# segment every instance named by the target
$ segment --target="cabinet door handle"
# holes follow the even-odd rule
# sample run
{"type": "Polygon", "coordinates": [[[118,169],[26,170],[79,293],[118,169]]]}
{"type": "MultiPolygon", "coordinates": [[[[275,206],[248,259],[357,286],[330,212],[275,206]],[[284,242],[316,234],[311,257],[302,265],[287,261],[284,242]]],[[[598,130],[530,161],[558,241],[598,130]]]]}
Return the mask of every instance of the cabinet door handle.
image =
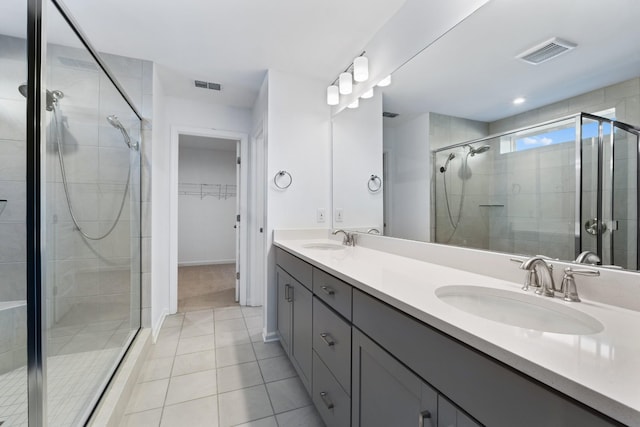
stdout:
{"type": "Polygon", "coordinates": [[[328,410],[329,409],[333,409],[334,407],[334,405],[328,397],[327,393],[325,392],[320,392],[320,396],[324,403],[328,410]]]}
{"type": "Polygon", "coordinates": [[[427,419],[431,419],[431,414],[428,410],[424,410],[426,411],[422,411],[419,415],[419,418],[418,427],[425,427],[425,420],[427,419]]]}
{"type": "Polygon", "coordinates": [[[333,340],[329,334],[325,333],[320,333],[320,335],[322,339],[328,346],[332,346],[335,345],[335,341],[333,340]]]}
{"type": "Polygon", "coordinates": [[[289,284],[286,284],[285,287],[284,299],[288,302],[292,302],[292,298],[291,294],[292,288],[289,284]]]}
{"type": "Polygon", "coordinates": [[[321,288],[327,295],[332,296],[335,294],[335,291],[331,288],[327,286],[321,286],[321,288]]]}

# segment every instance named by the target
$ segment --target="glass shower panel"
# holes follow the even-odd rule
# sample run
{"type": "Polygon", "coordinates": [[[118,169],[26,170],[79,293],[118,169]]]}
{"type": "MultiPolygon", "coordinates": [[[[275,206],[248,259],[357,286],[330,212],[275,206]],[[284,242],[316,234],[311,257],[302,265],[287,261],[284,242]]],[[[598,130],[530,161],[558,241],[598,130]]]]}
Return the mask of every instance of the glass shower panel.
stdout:
{"type": "Polygon", "coordinates": [[[598,234],[599,230],[598,213],[598,176],[599,142],[600,122],[586,117],[582,116],[581,125],[581,203],[580,225],[580,248],[575,252],[587,251],[591,251],[595,253],[600,253],[598,246],[598,234]]]}
{"type": "Polygon", "coordinates": [[[617,265],[627,269],[638,270],[638,157],[639,137],[637,132],[631,132],[614,124],[613,131],[613,151],[611,157],[612,168],[613,172],[611,190],[612,194],[611,207],[612,211],[610,216],[603,216],[609,218],[610,230],[611,264],[617,265]]]}
{"type": "Polygon", "coordinates": [[[140,121],[102,69],[55,8],[51,6],[48,13],[46,79],[51,101],[46,117],[47,124],[45,170],[46,182],[46,273],[47,371],[47,417],[49,425],[63,426],[83,424],[140,325],[140,178],[139,161],[140,121]]]}
{"type": "Polygon", "coordinates": [[[26,39],[27,9],[26,2],[19,0],[5,0],[2,5],[2,13],[0,17],[0,425],[26,425],[28,416],[27,395],[26,250],[26,100],[20,90],[27,80],[27,43],[26,39]]]}

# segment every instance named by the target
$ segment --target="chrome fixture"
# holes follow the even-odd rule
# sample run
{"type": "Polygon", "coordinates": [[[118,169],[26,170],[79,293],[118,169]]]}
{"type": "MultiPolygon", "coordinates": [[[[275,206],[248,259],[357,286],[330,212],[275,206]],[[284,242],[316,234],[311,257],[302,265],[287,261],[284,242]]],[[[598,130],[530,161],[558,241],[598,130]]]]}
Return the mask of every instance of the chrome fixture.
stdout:
{"type": "Polygon", "coordinates": [[[138,150],[138,143],[136,142],[132,143],[130,137],[128,133],[122,124],[119,120],[117,116],[113,115],[107,116],[107,121],[115,128],[119,130],[122,134],[124,141],[131,149],[138,150]]]}
{"type": "Polygon", "coordinates": [[[469,145],[467,145],[467,146],[469,150],[468,155],[472,156],[473,157],[477,154],[481,154],[491,149],[490,145],[484,145],[477,148],[475,148],[469,145]]]}
{"type": "Polygon", "coordinates": [[[355,246],[355,243],[356,239],[355,234],[347,232],[347,231],[340,229],[332,231],[332,235],[336,235],[340,233],[344,234],[343,242],[342,243],[347,246],[355,246]]]}
{"type": "Polygon", "coordinates": [[[589,264],[596,265],[600,263],[601,261],[600,257],[595,253],[591,251],[583,251],[583,252],[579,254],[575,261],[576,263],[589,264]]]}
{"type": "Polygon", "coordinates": [[[370,228],[367,232],[367,234],[375,234],[380,235],[380,230],[376,228],[370,228]]]}
{"type": "Polygon", "coordinates": [[[0,199],[0,215],[1,215],[5,208],[8,200],[0,199]]]}
{"type": "Polygon", "coordinates": [[[570,302],[579,302],[581,301],[578,295],[576,284],[573,275],[579,275],[597,277],[600,275],[600,272],[596,270],[586,269],[573,269],[570,267],[565,268],[562,282],[560,292],[563,293],[563,300],[570,302]]]}
{"type": "Polygon", "coordinates": [[[454,153],[450,153],[444,165],[439,168],[440,172],[442,173],[446,172],[446,171],[451,160],[452,160],[455,158],[455,154],[454,153]]]}
{"type": "Polygon", "coordinates": [[[528,290],[528,286],[535,286],[531,283],[538,283],[538,288],[535,292],[536,294],[554,298],[556,290],[555,284],[552,273],[553,269],[553,265],[547,263],[546,258],[541,256],[534,256],[522,262],[520,268],[529,272],[522,290],[528,290]]]}
{"type": "MultiPolygon", "coordinates": [[[[64,92],[57,90],[52,91],[46,90],[46,111],[52,111],[58,100],[64,98],[64,92]]],[[[28,86],[25,82],[18,87],[19,92],[26,98],[28,94],[28,86]]]]}

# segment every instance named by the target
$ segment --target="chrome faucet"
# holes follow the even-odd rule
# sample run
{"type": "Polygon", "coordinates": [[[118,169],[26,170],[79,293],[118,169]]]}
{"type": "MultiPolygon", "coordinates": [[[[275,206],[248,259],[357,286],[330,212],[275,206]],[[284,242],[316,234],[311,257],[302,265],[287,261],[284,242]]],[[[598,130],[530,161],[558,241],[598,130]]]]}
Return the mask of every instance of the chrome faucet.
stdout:
{"type": "Polygon", "coordinates": [[[344,234],[343,241],[342,243],[347,246],[355,246],[355,235],[344,230],[341,229],[335,230],[331,233],[336,236],[339,232],[344,234]]]}
{"type": "Polygon", "coordinates": [[[529,272],[529,274],[522,290],[527,290],[529,286],[534,286],[536,281],[539,286],[534,293],[549,297],[553,297],[557,291],[553,277],[553,266],[547,263],[545,257],[539,256],[534,256],[522,262],[520,268],[529,272]]]}
{"type": "Polygon", "coordinates": [[[580,302],[574,277],[574,275],[594,276],[598,277],[601,273],[597,270],[585,269],[573,269],[570,267],[564,269],[564,276],[561,285],[560,293],[561,292],[564,294],[563,299],[569,302],[580,302]]]}
{"type": "Polygon", "coordinates": [[[582,251],[577,257],[575,261],[577,263],[589,264],[596,265],[601,262],[601,260],[599,256],[595,253],[591,251],[582,251]]]}

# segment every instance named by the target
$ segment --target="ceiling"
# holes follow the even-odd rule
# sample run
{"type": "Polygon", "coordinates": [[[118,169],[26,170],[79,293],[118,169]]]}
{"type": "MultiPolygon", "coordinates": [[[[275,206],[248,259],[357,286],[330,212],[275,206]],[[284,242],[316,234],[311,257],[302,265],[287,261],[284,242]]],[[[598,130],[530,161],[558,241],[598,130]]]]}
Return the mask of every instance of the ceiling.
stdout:
{"type": "MultiPolygon", "coordinates": [[[[252,107],[268,68],[321,79],[330,82],[361,50],[383,24],[401,7],[406,0],[371,1],[367,0],[324,0],[320,1],[296,0],[191,0],[187,1],[163,0],[108,0],[98,1],[76,0],[62,0],[98,51],[155,61],[166,95],[202,99],[210,102],[241,107],[252,107]],[[222,91],[205,91],[192,87],[195,79],[222,84],[222,91]]],[[[14,3],[18,0],[5,0],[14,3]]]]}
{"type": "Polygon", "coordinates": [[[489,122],[553,103],[640,75],[640,1],[624,0],[607,0],[606,5],[600,0],[491,0],[439,40],[394,73],[393,84],[384,90],[384,110],[400,113],[398,119],[385,119],[385,125],[397,123],[424,112],[433,112],[489,122]],[[556,58],[537,65],[529,65],[515,57],[522,52],[555,36],[576,43],[576,48],[556,58]],[[517,97],[526,97],[526,103],[515,106],[512,101],[517,97]]]}

